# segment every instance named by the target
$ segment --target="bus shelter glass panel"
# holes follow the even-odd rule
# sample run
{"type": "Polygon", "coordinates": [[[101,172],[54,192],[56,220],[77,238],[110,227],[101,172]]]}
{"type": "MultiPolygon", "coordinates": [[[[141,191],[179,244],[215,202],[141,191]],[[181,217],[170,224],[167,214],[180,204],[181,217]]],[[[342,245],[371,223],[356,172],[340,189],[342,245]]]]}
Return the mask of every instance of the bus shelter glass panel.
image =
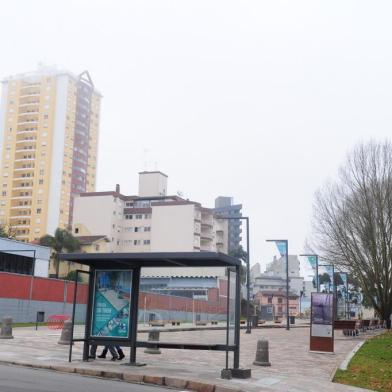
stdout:
{"type": "Polygon", "coordinates": [[[235,345],[235,334],[236,312],[236,283],[237,275],[235,271],[228,269],[228,311],[227,315],[228,323],[228,345],[235,345]]]}
{"type": "MultiPolygon", "coordinates": [[[[141,268],[138,320],[138,340],[142,341],[147,340],[147,333],[143,332],[148,326],[165,327],[176,327],[209,326],[213,325],[226,327],[227,313],[227,295],[228,279],[225,267],[186,267],[152,268],[141,268]]],[[[192,331],[181,333],[185,342],[204,343],[226,344],[226,329],[212,331],[192,331]]],[[[178,334],[172,333],[165,333],[165,337],[161,335],[161,340],[168,341],[178,341],[178,334]]]]}
{"type": "Polygon", "coordinates": [[[89,279],[90,275],[89,272],[81,271],[77,271],[75,282],[74,300],[73,319],[73,339],[83,339],[85,336],[85,331],[87,316],[88,290],[89,292],[89,279]]]}

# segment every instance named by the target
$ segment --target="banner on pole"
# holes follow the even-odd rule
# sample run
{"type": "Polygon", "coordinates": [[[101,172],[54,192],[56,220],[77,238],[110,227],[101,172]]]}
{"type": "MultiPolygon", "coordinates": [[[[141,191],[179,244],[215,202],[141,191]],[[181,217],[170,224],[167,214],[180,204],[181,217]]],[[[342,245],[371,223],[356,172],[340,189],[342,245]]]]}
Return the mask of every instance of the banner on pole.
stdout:
{"type": "Polygon", "coordinates": [[[277,247],[279,252],[282,257],[286,255],[287,251],[287,243],[284,241],[275,241],[275,243],[277,247]]]}
{"type": "Polygon", "coordinates": [[[317,259],[317,257],[315,256],[306,256],[308,257],[308,261],[313,270],[316,271],[317,259]]]}

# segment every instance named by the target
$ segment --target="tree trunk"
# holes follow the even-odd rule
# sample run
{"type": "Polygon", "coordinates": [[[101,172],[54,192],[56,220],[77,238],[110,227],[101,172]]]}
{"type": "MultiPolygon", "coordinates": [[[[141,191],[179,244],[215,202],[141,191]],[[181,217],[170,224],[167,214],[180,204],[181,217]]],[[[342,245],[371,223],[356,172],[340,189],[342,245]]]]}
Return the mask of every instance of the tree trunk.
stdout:
{"type": "Polygon", "coordinates": [[[60,262],[57,252],[55,256],[54,260],[55,258],[56,270],[56,278],[59,279],[59,274],[60,262]]]}

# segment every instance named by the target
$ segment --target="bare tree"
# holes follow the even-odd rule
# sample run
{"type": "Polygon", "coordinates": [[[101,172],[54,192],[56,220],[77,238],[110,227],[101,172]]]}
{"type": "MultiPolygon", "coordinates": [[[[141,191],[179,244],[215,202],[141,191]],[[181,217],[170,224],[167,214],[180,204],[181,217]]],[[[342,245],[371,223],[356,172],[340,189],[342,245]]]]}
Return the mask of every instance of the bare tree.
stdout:
{"type": "Polygon", "coordinates": [[[326,185],[316,193],[312,226],[313,230],[312,245],[323,257],[350,274],[360,285],[368,301],[382,319],[387,320],[389,329],[391,324],[392,300],[392,144],[388,142],[381,143],[371,142],[366,144],[360,144],[349,154],[345,163],[340,169],[337,181],[326,185]]]}

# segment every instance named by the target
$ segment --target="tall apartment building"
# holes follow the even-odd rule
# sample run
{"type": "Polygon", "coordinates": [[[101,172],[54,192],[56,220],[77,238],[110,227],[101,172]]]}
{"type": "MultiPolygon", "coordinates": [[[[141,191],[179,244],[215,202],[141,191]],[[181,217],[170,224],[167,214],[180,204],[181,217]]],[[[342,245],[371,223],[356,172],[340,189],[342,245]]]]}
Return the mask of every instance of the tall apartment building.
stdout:
{"type": "MultiPolygon", "coordinates": [[[[233,198],[231,197],[220,196],[215,199],[215,205],[214,212],[220,216],[233,218],[238,217],[242,217],[242,204],[233,204],[233,198]]],[[[228,252],[237,250],[240,246],[241,240],[242,224],[242,220],[238,219],[229,219],[228,222],[228,252]]]]}
{"type": "Polygon", "coordinates": [[[65,228],[71,226],[74,194],[95,191],[98,132],[101,95],[95,88],[87,71],[77,76],[54,68],[41,68],[34,72],[12,76],[2,81],[2,100],[0,116],[1,156],[0,224],[9,226],[16,234],[16,239],[26,242],[36,240],[47,233],[52,234],[57,227],[65,228]]]}
{"type": "Polygon", "coordinates": [[[75,197],[74,210],[73,232],[74,236],[82,236],[84,240],[89,236],[106,236],[109,241],[105,246],[106,251],[121,252],[150,252],[181,251],[185,252],[204,251],[215,251],[227,253],[227,221],[216,219],[213,209],[205,208],[198,202],[186,200],[178,196],[167,196],[167,176],[160,172],[140,172],[139,177],[139,196],[127,196],[120,193],[120,187],[116,186],[116,191],[83,193],[75,197]]]}

